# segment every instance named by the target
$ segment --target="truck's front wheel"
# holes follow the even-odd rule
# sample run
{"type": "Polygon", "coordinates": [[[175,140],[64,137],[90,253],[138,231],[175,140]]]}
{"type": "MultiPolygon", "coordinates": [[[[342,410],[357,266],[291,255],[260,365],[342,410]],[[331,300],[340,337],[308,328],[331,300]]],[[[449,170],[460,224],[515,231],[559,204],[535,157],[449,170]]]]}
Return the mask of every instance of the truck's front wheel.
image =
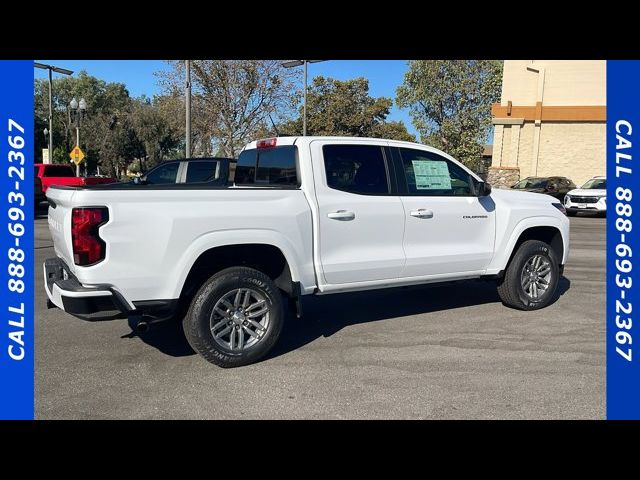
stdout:
{"type": "Polygon", "coordinates": [[[556,256],[549,245],[541,241],[529,240],[522,243],[514,255],[506,270],[504,277],[498,282],[498,294],[505,305],[522,310],[534,310],[546,307],[552,301],[559,282],[559,270],[556,256]]]}
{"type": "Polygon", "coordinates": [[[190,345],[209,362],[225,368],[245,365],[257,361],[268,353],[275,344],[281,332],[284,320],[284,311],[280,292],[271,279],[260,271],[245,267],[233,267],[218,272],[205,282],[193,299],[188,312],[183,321],[184,332],[190,345]]]}

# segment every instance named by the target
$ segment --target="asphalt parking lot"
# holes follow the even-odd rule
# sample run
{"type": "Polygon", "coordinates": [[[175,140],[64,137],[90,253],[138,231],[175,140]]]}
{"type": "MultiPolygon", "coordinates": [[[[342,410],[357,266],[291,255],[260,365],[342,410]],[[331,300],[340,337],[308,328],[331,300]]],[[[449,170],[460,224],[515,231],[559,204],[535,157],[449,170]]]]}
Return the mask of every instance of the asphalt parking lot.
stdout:
{"type": "Polygon", "coordinates": [[[142,337],[132,334],[126,320],[87,323],[55,309],[46,310],[41,265],[44,259],[54,255],[44,210],[39,210],[35,224],[36,332],[36,417],[40,419],[113,419],[120,418],[213,419],[220,418],[267,419],[376,419],[380,418],[425,419],[601,419],[605,413],[605,218],[581,217],[571,218],[571,253],[556,303],[535,313],[511,310],[501,305],[493,284],[481,282],[469,282],[452,285],[402,288],[304,299],[304,319],[289,318],[276,351],[264,362],[226,371],[206,362],[189,348],[178,322],[161,324],[142,337]]]}

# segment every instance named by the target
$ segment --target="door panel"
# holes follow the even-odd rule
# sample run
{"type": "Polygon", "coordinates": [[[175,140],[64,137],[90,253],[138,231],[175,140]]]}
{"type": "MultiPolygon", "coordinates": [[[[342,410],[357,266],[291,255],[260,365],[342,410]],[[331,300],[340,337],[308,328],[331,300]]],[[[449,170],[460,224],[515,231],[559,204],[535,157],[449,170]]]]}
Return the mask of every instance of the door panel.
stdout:
{"type": "Polygon", "coordinates": [[[493,255],[495,232],[495,205],[490,196],[478,198],[475,194],[474,180],[466,170],[452,160],[435,151],[402,148],[394,150],[395,163],[399,178],[403,206],[405,214],[405,231],[403,242],[406,260],[401,276],[409,277],[485,270],[493,255]]]}
{"type": "Polygon", "coordinates": [[[494,222],[494,205],[489,197],[478,198],[470,197],[429,197],[401,196],[404,208],[406,221],[404,241],[404,248],[407,260],[401,276],[408,277],[484,270],[493,256],[494,222]],[[427,212],[428,216],[417,216],[411,214],[421,212],[427,212]]]}
{"type": "Polygon", "coordinates": [[[404,210],[399,197],[390,193],[389,171],[381,148],[387,144],[381,141],[379,146],[363,145],[347,141],[313,141],[311,146],[317,203],[319,207],[319,253],[326,284],[339,284],[398,278],[405,260],[402,244],[404,225],[404,210]]]}

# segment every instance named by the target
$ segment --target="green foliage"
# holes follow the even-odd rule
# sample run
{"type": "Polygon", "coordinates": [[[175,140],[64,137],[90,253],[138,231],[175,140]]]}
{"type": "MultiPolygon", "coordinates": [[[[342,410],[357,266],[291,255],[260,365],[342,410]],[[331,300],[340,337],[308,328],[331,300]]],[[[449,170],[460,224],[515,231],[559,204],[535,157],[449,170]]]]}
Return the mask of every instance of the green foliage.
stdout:
{"type": "Polygon", "coordinates": [[[493,60],[417,60],[409,62],[409,70],[405,75],[403,84],[398,88],[396,102],[400,107],[409,108],[414,125],[420,133],[422,142],[440,148],[461,161],[474,170],[480,166],[483,145],[487,138],[491,125],[491,104],[499,100],[502,80],[502,62],[493,60]]]}
{"type": "MultiPolygon", "coordinates": [[[[299,75],[299,71],[284,68],[278,60],[193,60],[191,69],[192,91],[192,148],[194,157],[210,155],[214,152],[226,156],[235,157],[244,145],[257,137],[257,133],[268,123],[270,115],[273,119],[286,118],[293,100],[295,78],[299,75]]],[[[169,98],[176,98],[183,93],[185,73],[183,61],[169,61],[172,71],[158,73],[165,96],[169,98]]],[[[176,116],[184,120],[184,104],[182,104],[182,113],[176,116]]]]}
{"type": "MultiPolygon", "coordinates": [[[[175,127],[174,112],[163,109],[164,99],[131,98],[124,84],[106,82],[81,71],[77,76],[54,78],[53,83],[53,140],[54,144],[53,161],[57,163],[69,163],[69,153],[76,142],[76,117],[68,106],[72,99],[84,98],[87,104],[87,110],[80,123],[80,145],[86,155],[88,170],[91,174],[100,166],[101,172],[117,176],[135,159],[146,159],[148,163],[154,164],[171,155],[180,147],[182,140],[180,133],[175,127]]],[[[48,128],[48,80],[35,80],[34,96],[36,161],[42,161],[42,149],[47,147],[48,141],[43,132],[44,128],[48,128]]]]}
{"type": "MultiPolygon", "coordinates": [[[[344,81],[319,76],[314,78],[308,89],[307,98],[307,135],[324,135],[387,138],[400,140],[415,141],[415,137],[409,133],[402,122],[386,122],[393,101],[389,98],[383,97],[374,98],[369,95],[369,85],[368,80],[362,77],[344,81]]],[[[303,130],[302,107],[299,109],[300,116],[296,119],[285,123],[278,128],[281,135],[301,135],[303,130]]]]}

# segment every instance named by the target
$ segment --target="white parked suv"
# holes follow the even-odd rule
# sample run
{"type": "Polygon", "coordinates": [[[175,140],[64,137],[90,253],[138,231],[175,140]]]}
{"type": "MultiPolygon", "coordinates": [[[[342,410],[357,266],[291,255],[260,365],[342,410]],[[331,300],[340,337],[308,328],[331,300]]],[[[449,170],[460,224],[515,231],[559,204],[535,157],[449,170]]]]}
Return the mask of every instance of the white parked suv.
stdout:
{"type": "Polygon", "coordinates": [[[597,176],[592,178],[579,188],[570,191],[566,194],[564,202],[567,215],[574,216],[579,212],[588,212],[606,214],[606,178],[603,176],[597,176]]]}
{"type": "MultiPolygon", "coordinates": [[[[208,361],[227,368],[246,364],[262,358],[275,345],[285,321],[284,299],[301,316],[301,297],[454,280],[483,279],[495,281],[503,303],[525,311],[543,308],[553,300],[569,251],[569,222],[559,201],[547,195],[494,189],[459,162],[440,150],[414,143],[368,138],[320,137],[281,137],[250,142],[239,156],[233,186],[203,184],[141,185],[135,189],[114,185],[88,187],[52,187],[48,190],[49,222],[56,255],[44,263],[45,288],[50,304],[82,318],[127,317],[141,329],[153,322],[179,317],[190,345],[208,361]]],[[[460,286],[460,296],[469,287],[460,286]]]]}

